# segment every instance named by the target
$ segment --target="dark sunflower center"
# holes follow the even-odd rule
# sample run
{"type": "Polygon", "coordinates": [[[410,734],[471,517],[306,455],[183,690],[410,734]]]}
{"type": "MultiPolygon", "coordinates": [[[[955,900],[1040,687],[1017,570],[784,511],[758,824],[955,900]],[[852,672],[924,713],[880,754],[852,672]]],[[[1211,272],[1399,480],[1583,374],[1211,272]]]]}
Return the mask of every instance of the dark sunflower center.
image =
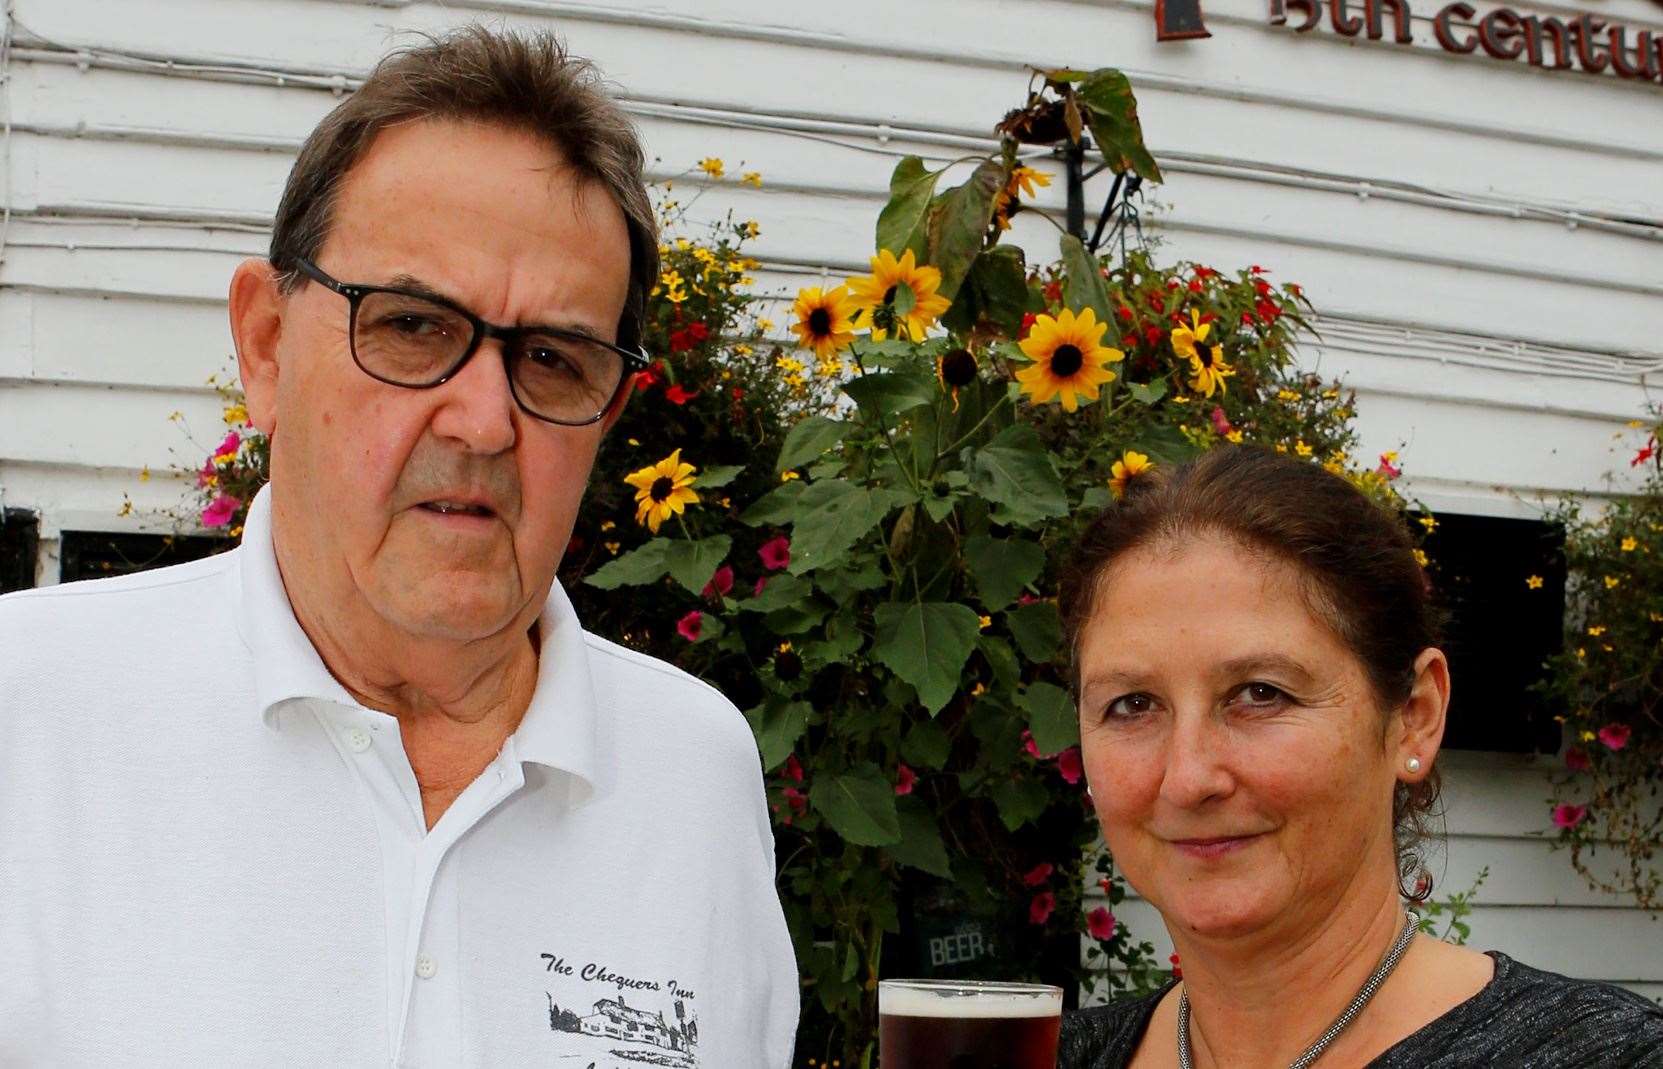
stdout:
{"type": "Polygon", "coordinates": [[[656,503],[661,503],[671,496],[674,490],[673,480],[668,477],[661,477],[654,481],[649,490],[649,498],[656,503]]]}
{"type": "Polygon", "coordinates": [[[942,360],[942,379],[950,387],[964,387],[975,379],[977,370],[976,358],[966,349],[959,348],[945,354],[942,360]]]}
{"type": "Polygon", "coordinates": [[[1051,370],[1053,375],[1060,378],[1064,378],[1074,375],[1083,367],[1083,354],[1079,348],[1071,344],[1065,344],[1058,347],[1053,353],[1051,359],[1051,370]]]}
{"type": "Polygon", "coordinates": [[[809,315],[807,321],[810,332],[817,337],[828,336],[831,332],[831,318],[828,311],[824,308],[815,308],[809,315]]]}
{"type": "Polygon", "coordinates": [[[897,285],[892,285],[885,291],[882,303],[888,305],[893,303],[898,287],[897,285]]]}
{"type": "Polygon", "coordinates": [[[1203,368],[1211,368],[1214,364],[1216,353],[1216,348],[1208,343],[1195,342],[1195,350],[1203,368]]]}

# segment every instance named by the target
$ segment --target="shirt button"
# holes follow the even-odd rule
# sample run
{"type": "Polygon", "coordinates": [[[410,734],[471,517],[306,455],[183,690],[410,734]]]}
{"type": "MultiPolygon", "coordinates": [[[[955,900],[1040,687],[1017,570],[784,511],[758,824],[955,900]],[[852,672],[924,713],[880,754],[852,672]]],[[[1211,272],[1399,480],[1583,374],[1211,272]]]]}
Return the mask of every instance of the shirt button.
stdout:
{"type": "Polygon", "coordinates": [[[431,979],[436,975],[437,965],[433,958],[425,954],[418,956],[415,968],[416,975],[423,979],[431,979]]]}
{"type": "Polygon", "coordinates": [[[354,753],[362,753],[371,747],[371,739],[368,733],[361,728],[354,727],[347,730],[344,736],[348,746],[354,753]]]}

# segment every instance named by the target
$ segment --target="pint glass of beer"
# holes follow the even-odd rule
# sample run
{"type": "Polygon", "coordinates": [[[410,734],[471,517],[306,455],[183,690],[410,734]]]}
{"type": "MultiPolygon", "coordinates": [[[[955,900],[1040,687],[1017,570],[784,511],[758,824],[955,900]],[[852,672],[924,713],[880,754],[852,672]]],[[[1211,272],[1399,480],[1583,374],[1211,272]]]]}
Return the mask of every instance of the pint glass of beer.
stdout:
{"type": "Polygon", "coordinates": [[[880,1069],[1055,1069],[1062,1004],[1062,989],[1046,985],[963,981],[885,980],[879,984],[880,1069]]]}

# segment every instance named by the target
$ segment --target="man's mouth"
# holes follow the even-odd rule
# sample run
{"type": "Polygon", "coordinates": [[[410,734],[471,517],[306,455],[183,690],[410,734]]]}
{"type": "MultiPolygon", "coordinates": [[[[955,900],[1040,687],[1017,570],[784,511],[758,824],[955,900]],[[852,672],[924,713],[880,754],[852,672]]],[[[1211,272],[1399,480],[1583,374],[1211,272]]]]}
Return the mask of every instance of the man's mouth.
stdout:
{"type": "Polygon", "coordinates": [[[420,508],[443,515],[473,516],[483,518],[492,518],[497,514],[485,505],[467,502],[442,500],[420,503],[420,508]]]}

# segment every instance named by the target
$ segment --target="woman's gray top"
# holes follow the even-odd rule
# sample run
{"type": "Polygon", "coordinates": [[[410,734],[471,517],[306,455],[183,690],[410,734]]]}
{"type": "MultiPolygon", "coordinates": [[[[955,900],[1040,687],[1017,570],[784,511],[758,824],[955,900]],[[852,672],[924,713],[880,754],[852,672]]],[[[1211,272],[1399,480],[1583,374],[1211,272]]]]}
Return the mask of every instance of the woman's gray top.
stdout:
{"type": "MultiPolygon", "coordinates": [[[[1470,1069],[1505,1066],[1509,1069],[1575,1069],[1579,1067],[1636,1067],[1663,1069],[1663,1008],[1633,993],[1611,985],[1577,980],[1525,966],[1498,952],[1490,952],[1496,966],[1493,979],[1473,997],[1401,1041],[1369,1063],[1368,1069],[1470,1069]]],[[[1058,1069],[1118,1069],[1127,1065],[1138,1046],[1152,1014],[1167,985],[1161,992],[1067,1015],[1063,1022],[1058,1069]]]]}

